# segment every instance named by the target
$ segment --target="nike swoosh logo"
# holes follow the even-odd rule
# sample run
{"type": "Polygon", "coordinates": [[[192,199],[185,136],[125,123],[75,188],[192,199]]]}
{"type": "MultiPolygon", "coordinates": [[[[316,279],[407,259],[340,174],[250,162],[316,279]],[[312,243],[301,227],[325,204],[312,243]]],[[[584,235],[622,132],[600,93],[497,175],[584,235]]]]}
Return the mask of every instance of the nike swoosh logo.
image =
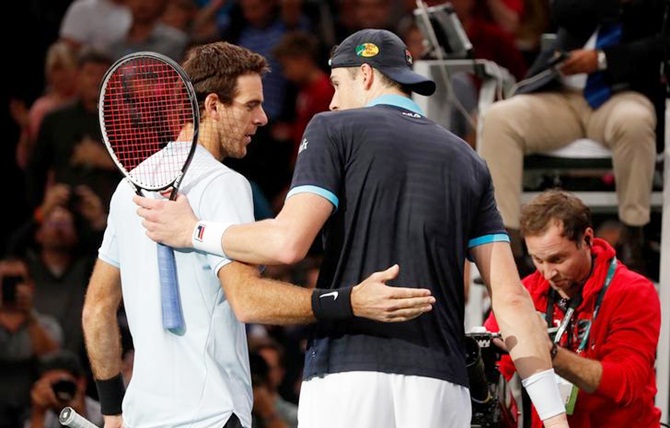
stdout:
{"type": "Polygon", "coordinates": [[[326,293],[319,296],[319,298],[329,297],[333,297],[334,302],[337,298],[339,294],[339,292],[337,291],[331,291],[333,292],[326,293]]]}

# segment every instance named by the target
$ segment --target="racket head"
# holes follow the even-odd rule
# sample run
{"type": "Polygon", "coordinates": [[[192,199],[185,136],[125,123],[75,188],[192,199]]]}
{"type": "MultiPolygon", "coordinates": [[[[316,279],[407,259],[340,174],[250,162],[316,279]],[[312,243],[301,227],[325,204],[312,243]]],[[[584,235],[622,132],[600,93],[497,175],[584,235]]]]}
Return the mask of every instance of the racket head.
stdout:
{"type": "Polygon", "coordinates": [[[101,132],[107,149],[118,168],[134,186],[151,191],[159,191],[172,187],[176,190],[193,156],[197,142],[199,125],[199,108],[194,89],[189,77],[177,62],[166,56],[151,51],[142,51],[129,54],[119,59],[109,68],[102,81],[99,99],[99,115],[101,132]]]}

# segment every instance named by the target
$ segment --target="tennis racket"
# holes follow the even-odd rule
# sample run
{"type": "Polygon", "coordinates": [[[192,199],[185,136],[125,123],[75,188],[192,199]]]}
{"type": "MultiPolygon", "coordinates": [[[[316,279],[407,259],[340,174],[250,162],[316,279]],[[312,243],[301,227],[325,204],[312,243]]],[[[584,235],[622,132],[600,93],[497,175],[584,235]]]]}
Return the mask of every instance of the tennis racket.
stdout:
{"type": "MultiPolygon", "coordinates": [[[[199,119],[199,110],[194,89],[188,76],[176,62],[165,56],[152,52],[143,51],[126,55],[115,62],[104,76],[99,96],[99,116],[103,140],[114,161],[136,193],[141,194],[141,190],[156,191],[171,189],[169,198],[174,201],[180,184],[193,156],[197,142],[199,119]]],[[[158,243],[158,260],[163,327],[176,334],[184,333],[185,327],[179,293],[174,252],[170,247],[158,243]]]]}
{"type": "Polygon", "coordinates": [[[99,428],[87,419],[80,415],[71,407],[66,407],[61,410],[59,417],[59,422],[64,426],[72,428],[99,428]]]}

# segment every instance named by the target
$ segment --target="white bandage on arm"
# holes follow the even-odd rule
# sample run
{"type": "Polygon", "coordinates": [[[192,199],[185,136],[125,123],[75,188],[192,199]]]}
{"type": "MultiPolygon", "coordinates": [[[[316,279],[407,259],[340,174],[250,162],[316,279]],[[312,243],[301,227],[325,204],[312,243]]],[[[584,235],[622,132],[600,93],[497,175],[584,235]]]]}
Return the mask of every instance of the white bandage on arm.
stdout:
{"type": "Polygon", "coordinates": [[[193,247],[197,250],[228,258],[223,250],[221,240],[224,233],[229,226],[234,225],[231,223],[220,223],[208,221],[199,221],[195,227],[192,234],[192,241],[193,247]]]}
{"type": "Polygon", "coordinates": [[[565,405],[560,395],[555,373],[553,368],[545,371],[533,374],[527,378],[522,380],[522,384],[526,390],[542,421],[565,412],[565,405]]]}

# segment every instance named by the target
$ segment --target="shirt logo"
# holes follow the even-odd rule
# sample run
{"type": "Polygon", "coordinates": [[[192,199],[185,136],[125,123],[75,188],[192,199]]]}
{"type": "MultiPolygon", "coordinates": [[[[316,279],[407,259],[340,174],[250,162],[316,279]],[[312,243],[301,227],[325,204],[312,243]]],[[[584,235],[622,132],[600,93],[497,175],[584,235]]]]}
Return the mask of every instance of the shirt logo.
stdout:
{"type": "Polygon", "coordinates": [[[401,114],[409,117],[416,118],[420,118],[421,116],[420,114],[412,112],[402,112],[401,114]]]}
{"type": "Polygon", "coordinates": [[[356,49],[356,55],[360,57],[370,58],[376,56],[380,51],[378,46],[372,43],[364,43],[357,46],[356,49]]]}
{"type": "Polygon", "coordinates": [[[331,291],[333,292],[326,293],[319,296],[319,298],[329,297],[333,297],[333,301],[334,301],[338,298],[339,292],[337,291],[331,291]]]}
{"type": "Polygon", "coordinates": [[[299,147],[298,153],[301,153],[302,151],[307,149],[308,144],[308,140],[306,138],[304,139],[303,139],[299,147]]]}

